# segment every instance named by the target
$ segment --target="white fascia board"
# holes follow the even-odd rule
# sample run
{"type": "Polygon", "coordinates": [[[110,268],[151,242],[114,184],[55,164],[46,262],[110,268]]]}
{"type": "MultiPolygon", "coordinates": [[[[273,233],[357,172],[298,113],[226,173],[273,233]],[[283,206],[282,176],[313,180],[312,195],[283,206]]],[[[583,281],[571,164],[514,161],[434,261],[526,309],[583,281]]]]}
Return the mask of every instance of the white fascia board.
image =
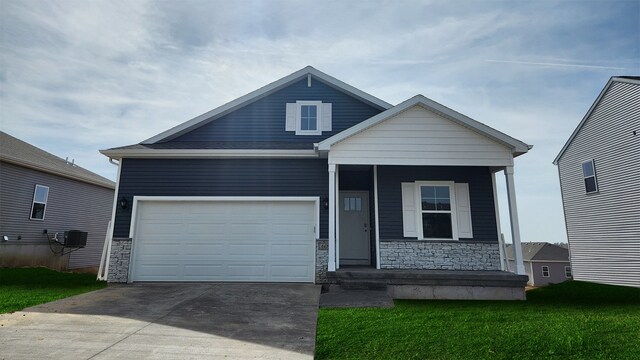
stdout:
{"type": "Polygon", "coordinates": [[[504,145],[512,150],[514,157],[525,153],[533,147],[525,143],[455,111],[430,99],[422,95],[417,95],[398,105],[360,123],[319,143],[318,150],[329,150],[332,145],[369,128],[394,116],[414,106],[419,105],[424,107],[428,110],[435,112],[453,121],[493,140],[504,145]]]}
{"type": "Polygon", "coordinates": [[[558,162],[562,156],[579,132],[586,122],[587,120],[600,102],[611,86],[613,82],[627,83],[629,84],[640,85],[640,80],[627,79],[618,77],[611,77],[605,86],[591,106],[560,151],[553,161],[553,165],[558,165],[558,162]]]}
{"type": "Polygon", "coordinates": [[[111,158],[117,159],[128,158],[272,158],[276,157],[287,158],[316,158],[321,156],[314,150],[275,150],[253,149],[123,149],[121,150],[101,150],[100,153],[111,158]]]}
{"type": "Polygon", "coordinates": [[[169,140],[183,134],[196,127],[201,126],[252,102],[256,101],[294,82],[311,75],[333,86],[362,99],[385,109],[391,108],[392,105],[326,74],[310,66],[306,67],[272,83],[212,110],[141,142],[141,144],[152,144],[164,140],[169,140]]]}

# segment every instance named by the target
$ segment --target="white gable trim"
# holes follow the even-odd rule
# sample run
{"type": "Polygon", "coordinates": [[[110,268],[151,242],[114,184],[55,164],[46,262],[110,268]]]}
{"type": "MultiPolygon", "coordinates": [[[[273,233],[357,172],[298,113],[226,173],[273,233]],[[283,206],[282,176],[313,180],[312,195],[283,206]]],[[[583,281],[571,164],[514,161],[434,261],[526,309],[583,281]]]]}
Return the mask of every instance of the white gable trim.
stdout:
{"type": "Polygon", "coordinates": [[[161,141],[169,140],[179,136],[195,128],[203,125],[227,114],[241,107],[245,106],[287,86],[294,82],[310,75],[324,82],[349,94],[359,98],[383,109],[390,109],[392,105],[322,72],[310,66],[308,66],[300,70],[283,78],[210,111],[194,118],[159,134],[141,142],[141,144],[152,144],[161,141]]]}
{"type": "Polygon", "coordinates": [[[560,151],[556,157],[553,161],[553,165],[557,165],[559,160],[572,142],[593,112],[604,96],[607,93],[613,82],[627,83],[630,84],[640,85],[640,80],[636,80],[617,77],[611,77],[605,86],[591,106],[581,121],[571,135],[560,151]]]}
{"type": "Polygon", "coordinates": [[[459,113],[421,95],[417,95],[400,104],[377,115],[365,121],[355,125],[319,143],[317,148],[320,150],[330,150],[331,146],[390,118],[414,106],[418,105],[423,107],[476,132],[511,149],[515,157],[525,153],[533,147],[479,122],[459,113]]]}

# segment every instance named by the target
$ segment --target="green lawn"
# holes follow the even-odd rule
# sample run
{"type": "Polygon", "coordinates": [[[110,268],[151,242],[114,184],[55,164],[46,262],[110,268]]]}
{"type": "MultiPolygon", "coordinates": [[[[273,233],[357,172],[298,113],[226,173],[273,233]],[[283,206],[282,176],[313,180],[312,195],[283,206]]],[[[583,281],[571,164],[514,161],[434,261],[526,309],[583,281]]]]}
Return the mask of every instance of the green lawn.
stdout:
{"type": "Polygon", "coordinates": [[[320,359],[640,359],[640,289],[571,281],[530,291],[527,295],[528,301],[397,301],[394,309],[320,309],[318,322],[316,356],[320,359]]]}
{"type": "Polygon", "coordinates": [[[44,268],[20,268],[14,269],[0,268],[0,314],[20,310],[35,305],[103,288],[107,286],[106,282],[96,281],[96,276],[92,274],[80,273],[63,273],[44,268]]]}

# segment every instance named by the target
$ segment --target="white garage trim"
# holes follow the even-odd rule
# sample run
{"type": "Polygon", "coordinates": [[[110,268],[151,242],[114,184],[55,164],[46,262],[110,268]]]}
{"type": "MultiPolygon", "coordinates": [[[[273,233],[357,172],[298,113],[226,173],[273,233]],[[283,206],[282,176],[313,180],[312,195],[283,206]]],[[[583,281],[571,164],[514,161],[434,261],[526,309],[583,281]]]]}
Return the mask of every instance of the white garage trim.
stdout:
{"type": "MultiPolygon", "coordinates": [[[[316,242],[320,236],[320,197],[235,197],[221,196],[157,196],[134,196],[133,201],[129,236],[132,240],[132,244],[129,259],[129,266],[127,282],[132,282],[134,278],[134,263],[136,247],[136,227],[138,222],[140,202],[308,202],[314,204],[315,216],[314,232],[316,242]]],[[[315,254],[313,257],[314,264],[313,268],[315,269],[315,254]]],[[[316,245],[314,242],[314,254],[316,250],[316,245]]]]}

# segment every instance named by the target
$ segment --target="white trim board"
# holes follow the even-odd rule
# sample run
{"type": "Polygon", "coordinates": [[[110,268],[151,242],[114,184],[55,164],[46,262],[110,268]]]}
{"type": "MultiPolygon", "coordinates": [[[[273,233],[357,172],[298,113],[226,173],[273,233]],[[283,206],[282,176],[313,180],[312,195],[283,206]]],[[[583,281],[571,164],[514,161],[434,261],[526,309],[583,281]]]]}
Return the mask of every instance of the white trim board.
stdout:
{"type": "Polygon", "coordinates": [[[326,151],[330,150],[331,146],[390,118],[414,106],[421,106],[428,110],[440,115],[458,124],[476,132],[511,149],[514,157],[525,153],[533,147],[525,143],[455,111],[440,104],[421,95],[417,95],[398,105],[349,128],[319,143],[317,149],[326,151]]]}
{"type": "Polygon", "coordinates": [[[254,149],[115,149],[113,150],[101,150],[100,153],[114,159],[120,159],[124,157],[149,158],[262,158],[266,157],[273,158],[315,158],[322,157],[314,150],[286,150],[254,149]]]}
{"type": "Polygon", "coordinates": [[[150,144],[175,138],[193,129],[206,124],[231,112],[258,100],[295,82],[306,77],[309,83],[312,77],[321,81],[350,95],[352,95],[383,109],[390,109],[392,105],[382,100],[364,92],[314,68],[309,66],[302,69],[252,92],[174,127],[148,139],[141,142],[143,144],[150,144]]]}

